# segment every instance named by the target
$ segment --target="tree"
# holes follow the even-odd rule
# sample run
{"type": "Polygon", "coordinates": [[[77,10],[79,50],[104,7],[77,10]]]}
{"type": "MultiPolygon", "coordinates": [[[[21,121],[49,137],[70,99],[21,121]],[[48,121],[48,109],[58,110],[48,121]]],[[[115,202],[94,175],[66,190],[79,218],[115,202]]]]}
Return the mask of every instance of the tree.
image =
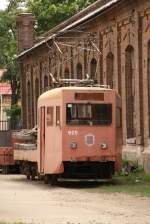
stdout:
{"type": "Polygon", "coordinates": [[[19,80],[17,64],[15,60],[12,60],[7,66],[7,70],[4,74],[2,81],[7,81],[9,80],[11,87],[12,92],[11,99],[11,108],[6,110],[7,115],[10,117],[10,125],[12,129],[15,129],[19,122],[21,115],[21,109],[19,105],[18,107],[18,100],[20,97],[20,80],[19,80]]]}
{"type": "Polygon", "coordinates": [[[14,24],[13,18],[8,14],[4,12],[0,12],[0,29],[1,33],[0,40],[0,65],[1,67],[5,67],[12,59],[13,58],[15,53],[16,53],[16,40],[14,24]]]}
{"type": "Polygon", "coordinates": [[[38,21],[38,25],[37,30],[38,34],[41,34],[62,22],[81,10],[90,4],[96,1],[96,0],[50,0],[28,0],[24,2],[26,2],[26,5],[30,12],[32,12],[36,17],[38,21]]]}
{"type": "Polygon", "coordinates": [[[17,104],[19,96],[20,90],[20,84],[19,80],[17,67],[15,59],[17,54],[16,25],[16,15],[22,12],[29,12],[33,13],[36,17],[38,22],[38,25],[36,30],[38,35],[43,33],[67,19],[85,7],[97,0],[37,0],[9,0],[9,5],[5,11],[0,11],[0,34],[1,32],[0,39],[0,67],[8,69],[4,76],[3,80],[9,80],[11,84],[12,92],[12,105],[9,114],[11,114],[12,120],[16,119],[15,118],[15,113],[18,117],[18,111],[17,104]]]}
{"type": "Polygon", "coordinates": [[[20,85],[17,68],[16,61],[15,61],[17,49],[16,32],[16,15],[21,12],[17,5],[19,3],[13,4],[13,1],[10,1],[10,3],[8,7],[5,11],[0,11],[0,29],[1,33],[0,38],[0,67],[2,68],[6,68],[7,70],[2,79],[2,83],[4,81],[9,81],[10,82],[12,91],[11,108],[9,111],[7,110],[8,115],[11,115],[11,121],[15,121],[18,116],[18,111],[19,113],[20,109],[17,105],[18,105],[18,101],[20,89],[20,85]]]}
{"type": "Polygon", "coordinates": [[[11,62],[16,54],[17,50],[16,43],[16,15],[20,13],[20,12],[24,12],[29,11],[35,15],[38,21],[38,24],[37,29],[38,35],[42,33],[47,31],[61,22],[65,20],[81,10],[82,9],[92,3],[96,1],[97,0],[40,0],[9,0],[9,4],[6,10],[4,11],[0,11],[0,33],[1,31],[0,40],[0,67],[4,67],[11,62]],[[24,5],[25,7],[23,8],[20,6],[24,5]]]}

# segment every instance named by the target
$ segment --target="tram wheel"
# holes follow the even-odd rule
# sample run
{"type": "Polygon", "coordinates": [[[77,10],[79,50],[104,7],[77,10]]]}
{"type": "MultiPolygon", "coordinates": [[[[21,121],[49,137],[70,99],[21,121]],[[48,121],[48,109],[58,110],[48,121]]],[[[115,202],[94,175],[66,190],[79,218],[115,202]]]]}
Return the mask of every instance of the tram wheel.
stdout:
{"type": "Polygon", "coordinates": [[[53,174],[52,176],[51,174],[51,179],[50,180],[51,186],[55,186],[57,183],[57,175],[53,174]]]}
{"type": "Polygon", "coordinates": [[[30,179],[30,174],[27,174],[26,177],[29,181],[30,179]]]}
{"type": "Polygon", "coordinates": [[[46,174],[44,176],[44,183],[47,184],[49,183],[49,176],[50,175],[46,174]]]}

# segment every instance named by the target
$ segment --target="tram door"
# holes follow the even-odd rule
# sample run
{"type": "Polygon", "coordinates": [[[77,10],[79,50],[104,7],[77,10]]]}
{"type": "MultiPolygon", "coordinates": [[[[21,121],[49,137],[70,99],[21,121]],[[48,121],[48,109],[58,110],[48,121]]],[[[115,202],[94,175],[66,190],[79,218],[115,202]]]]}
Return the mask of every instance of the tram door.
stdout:
{"type": "Polygon", "coordinates": [[[44,168],[45,152],[45,107],[41,107],[40,110],[40,173],[44,173],[44,168]]]}

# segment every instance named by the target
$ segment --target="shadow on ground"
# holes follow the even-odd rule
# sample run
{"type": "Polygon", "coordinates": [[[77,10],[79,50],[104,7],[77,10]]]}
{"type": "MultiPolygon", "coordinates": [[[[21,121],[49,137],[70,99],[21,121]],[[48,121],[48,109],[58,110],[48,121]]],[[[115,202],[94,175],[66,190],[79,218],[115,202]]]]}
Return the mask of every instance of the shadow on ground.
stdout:
{"type": "Polygon", "coordinates": [[[16,175],[10,174],[12,175],[6,175],[0,174],[0,176],[8,177],[9,181],[14,182],[24,183],[25,185],[38,187],[38,188],[42,189],[55,188],[63,188],[78,189],[95,188],[103,186],[107,186],[112,185],[112,181],[99,181],[101,180],[95,181],[96,180],[90,181],[92,180],[88,181],[75,180],[70,181],[68,180],[58,181],[56,185],[54,186],[49,185],[51,184],[44,184],[44,181],[43,181],[36,179],[34,181],[32,180],[27,180],[25,176],[21,175],[16,175]]]}

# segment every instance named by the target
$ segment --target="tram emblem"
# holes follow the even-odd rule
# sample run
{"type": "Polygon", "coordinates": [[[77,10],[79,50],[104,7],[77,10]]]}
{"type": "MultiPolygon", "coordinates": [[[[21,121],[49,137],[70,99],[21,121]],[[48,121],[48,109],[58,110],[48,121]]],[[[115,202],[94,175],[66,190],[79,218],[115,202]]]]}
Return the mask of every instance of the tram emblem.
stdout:
{"type": "Polygon", "coordinates": [[[92,134],[87,134],[85,137],[85,144],[89,146],[90,146],[94,145],[95,141],[95,136],[92,134]]]}

